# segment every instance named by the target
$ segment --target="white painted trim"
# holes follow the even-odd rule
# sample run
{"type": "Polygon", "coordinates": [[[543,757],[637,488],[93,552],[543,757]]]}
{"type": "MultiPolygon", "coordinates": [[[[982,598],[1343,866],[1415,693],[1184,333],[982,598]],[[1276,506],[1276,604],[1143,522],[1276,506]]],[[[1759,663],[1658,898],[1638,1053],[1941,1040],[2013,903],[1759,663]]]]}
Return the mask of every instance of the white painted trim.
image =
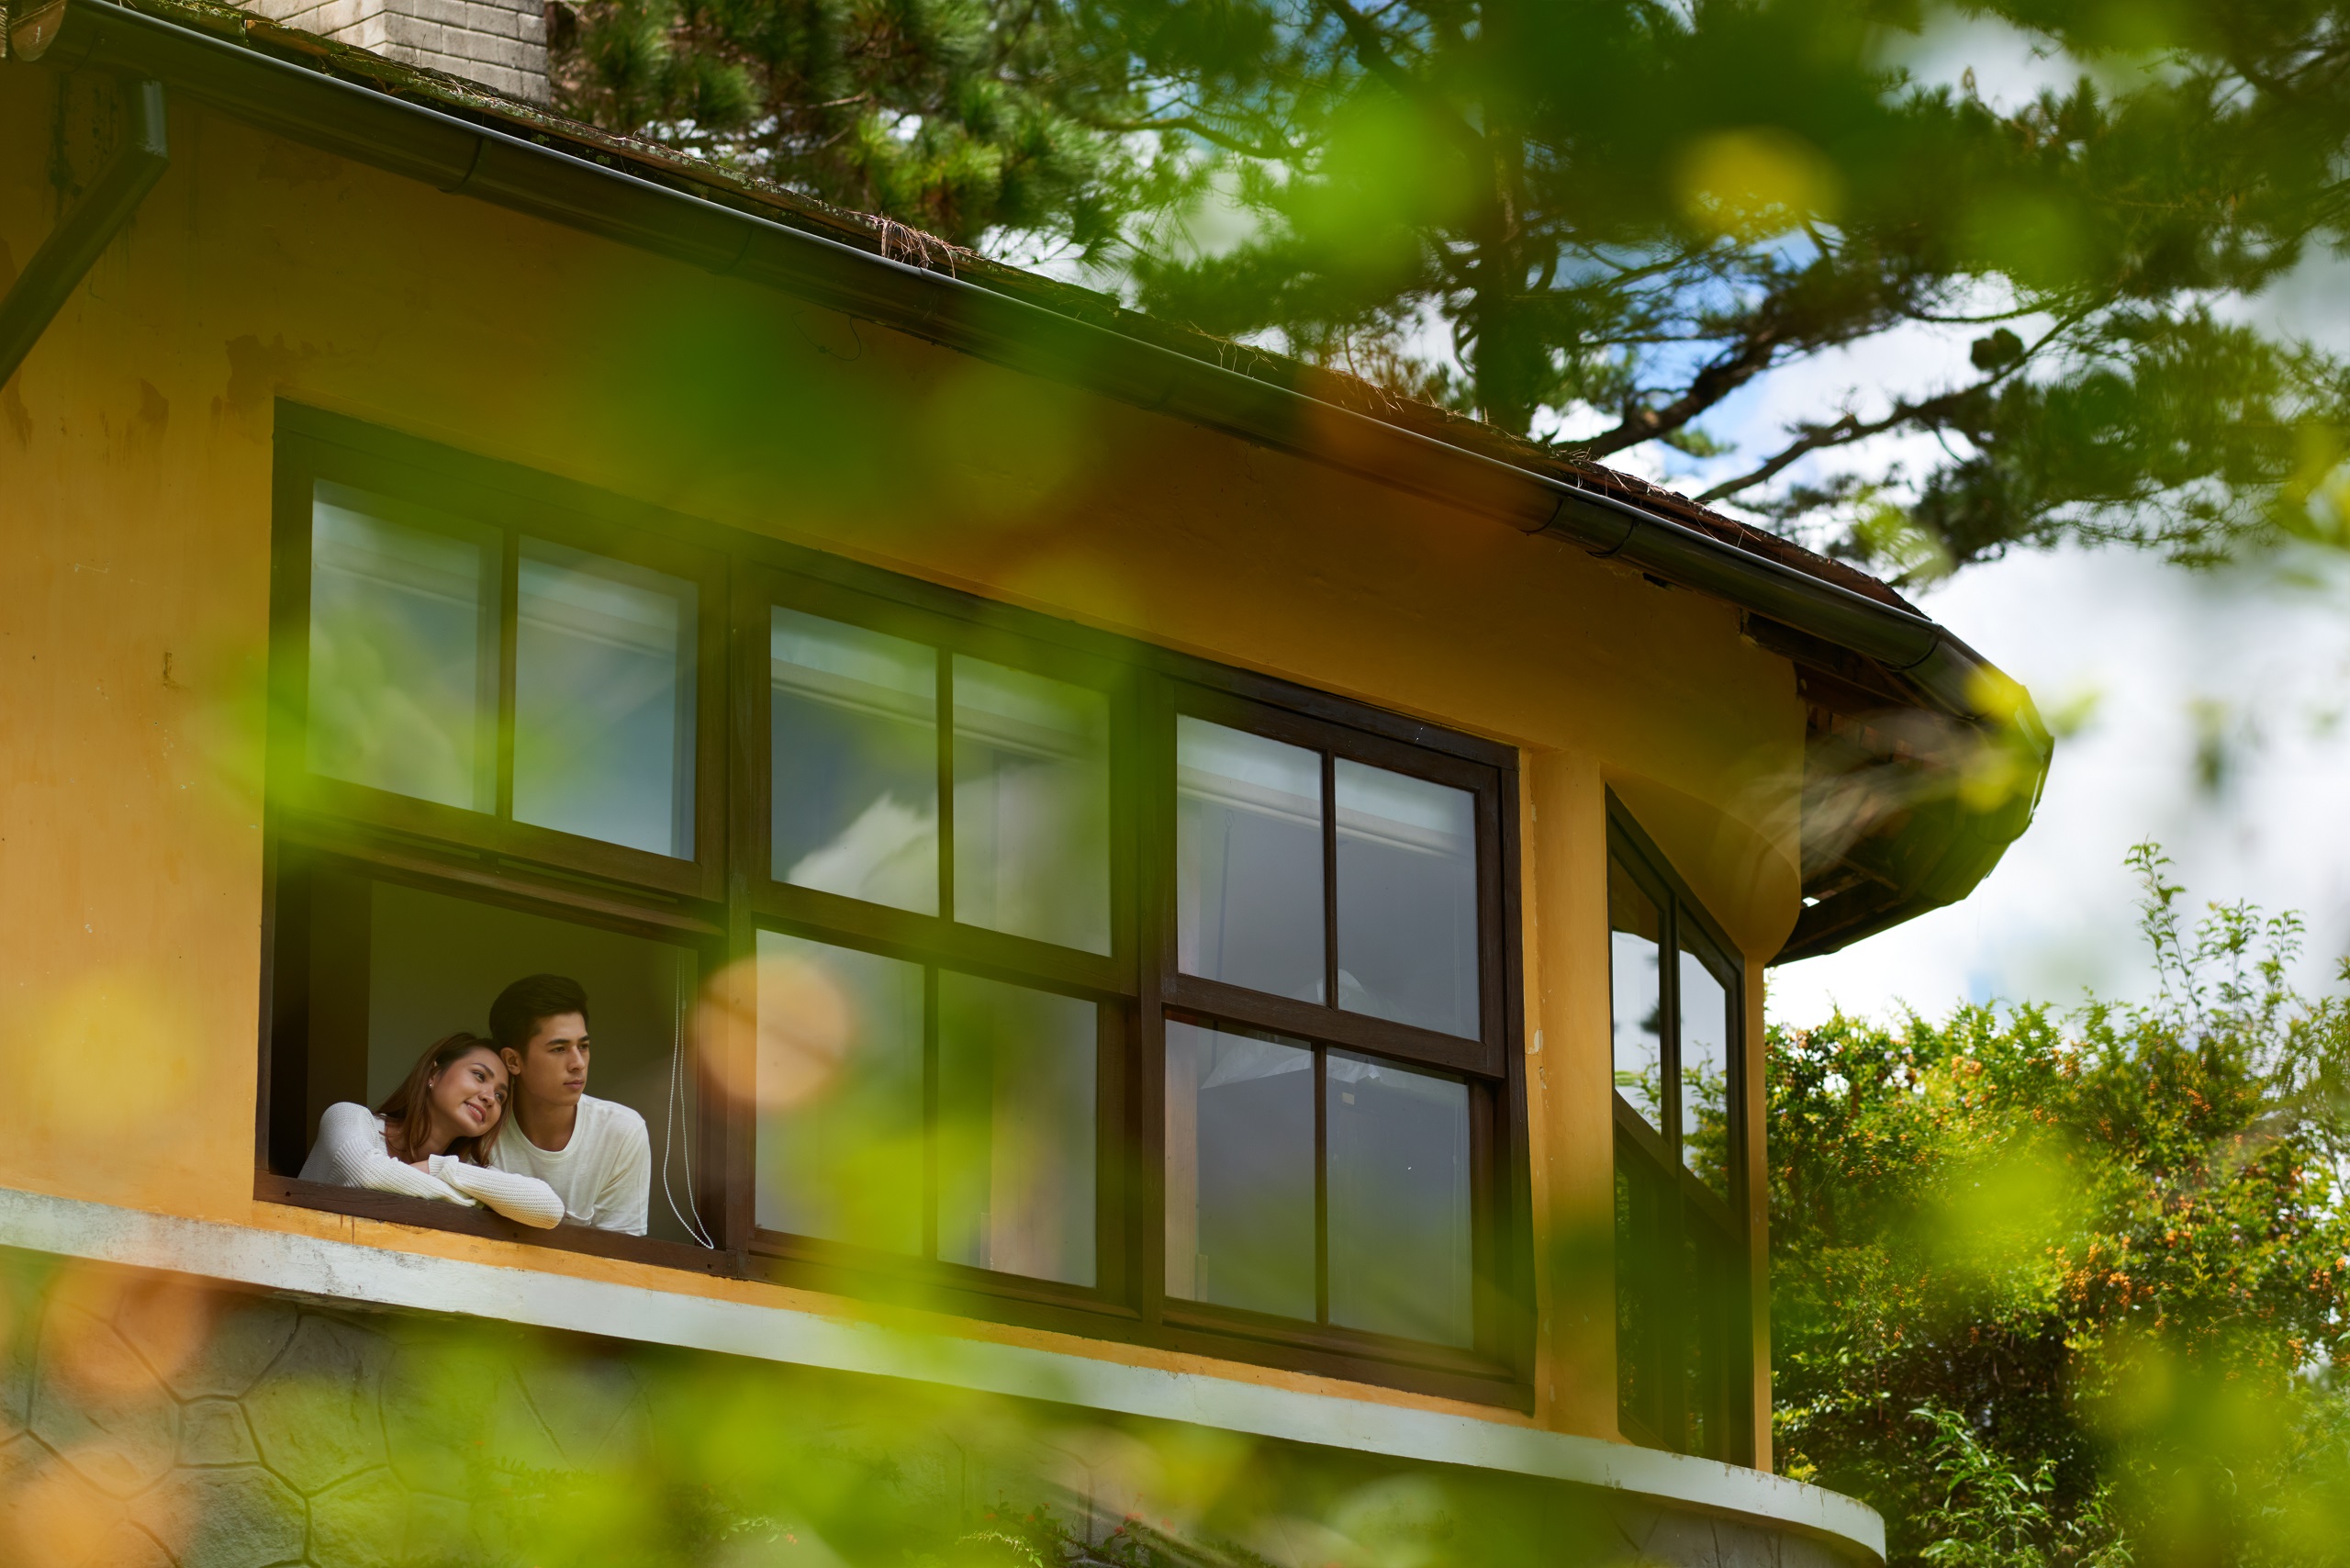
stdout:
{"type": "Polygon", "coordinates": [[[463,1260],[0,1188],[0,1246],[188,1274],[330,1298],[482,1317],[835,1370],[909,1379],[1399,1458],[1506,1472],[1618,1490],[1653,1502],[1738,1517],[1768,1528],[1794,1529],[1884,1558],[1884,1522],[1872,1508],[1838,1494],[1753,1470],[1661,1451],[1449,1414],[1189,1372],[1140,1367],[1047,1350],[923,1334],[806,1312],[463,1260]]]}

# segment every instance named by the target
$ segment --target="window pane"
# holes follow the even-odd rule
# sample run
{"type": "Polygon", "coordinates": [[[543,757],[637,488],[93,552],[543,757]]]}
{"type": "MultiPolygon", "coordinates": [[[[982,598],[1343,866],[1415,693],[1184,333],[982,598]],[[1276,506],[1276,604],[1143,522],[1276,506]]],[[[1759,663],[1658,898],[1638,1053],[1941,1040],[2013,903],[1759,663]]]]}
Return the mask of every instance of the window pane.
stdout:
{"type": "Polygon", "coordinates": [[[1336,1325],[1448,1344],[1467,1345],[1472,1340],[1472,1237],[1468,1092],[1460,1083],[1331,1051],[1326,1056],[1327,1227],[1329,1318],[1336,1325]]]}
{"type": "Polygon", "coordinates": [[[1726,1199],[1729,1196],[1729,1047],[1731,1025],[1729,990],[1699,956],[1684,950],[1678,956],[1680,1080],[1683,1123],[1682,1159],[1688,1169],[1726,1199]]]}
{"type": "Polygon", "coordinates": [[[519,568],[513,792],[515,820],[680,858],[693,857],[693,645],[698,592],[684,579],[539,541],[523,541],[519,568]]]}
{"type": "Polygon", "coordinates": [[[1616,1090],[1658,1130],[1664,1129],[1660,961],[1661,924],[1658,910],[1621,864],[1610,857],[1608,877],[1614,1082],[1616,1090]]]}
{"type": "Polygon", "coordinates": [[[923,1250],[923,976],[919,965],[764,931],[758,933],[755,1224],[763,1227],[913,1255],[923,1250]]]}
{"type": "Polygon", "coordinates": [[[1471,1037],[1479,1034],[1480,1017],[1474,801],[1472,793],[1340,758],[1335,765],[1337,847],[1338,1006],[1352,1011],[1471,1037]]]}
{"type": "Polygon", "coordinates": [[[1620,1148],[1615,1166],[1615,1248],[1616,1354],[1619,1417],[1625,1436],[1666,1443],[1678,1434],[1667,1432],[1664,1350],[1671,1335],[1664,1316],[1670,1304],[1660,1285],[1664,1220],[1658,1183],[1637,1155],[1626,1156],[1620,1148]]]}
{"type": "Polygon", "coordinates": [[[1306,1319],[1316,1316],[1314,1058],[1309,1047],[1169,1019],[1167,1025],[1167,1292],[1173,1296],[1306,1319]]]}
{"type": "Polygon", "coordinates": [[[954,659],[954,854],[955,918],[965,923],[1101,953],[1110,951],[1108,700],[1099,692],[960,655],[954,659]]]}
{"type": "Polygon", "coordinates": [[[1684,1223],[1682,1290],[1688,1305],[1684,1409],[1686,1451],[1728,1462],[1734,1461],[1742,1446],[1731,1422],[1736,1402],[1731,1378],[1736,1349],[1731,1338],[1740,1316],[1733,1305],[1742,1295],[1735,1272],[1735,1253],[1704,1216],[1689,1212],[1684,1223]]]}
{"type": "Polygon", "coordinates": [[[772,874],[777,880],[928,914],[938,913],[938,762],[936,731],[936,655],[923,644],[777,607],[771,623],[772,874]]]}
{"type": "Polygon", "coordinates": [[[1178,717],[1178,950],[1181,971],[1315,1003],[1325,1000],[1324,867],[1321,758],[1317,753],[1188,717],[1178,717]]]}
{"type": "Polygon", "coordinates": [[[938,1256],[946,1261],[1083,1285],[1094,1283],[1097,1013],[1090,1002],[942,970],[938,978],[938,1256]]]}
{"type": "Polygon", "coordinates": [[[314,491],[307,759],[313,773],[459,808],[487,812],[495,807],[495,756],[487,734],[497,708],[498,542],[496,533],[451,520],[431,529],[386,521],[375,498],[321,482],[314,491]]]}

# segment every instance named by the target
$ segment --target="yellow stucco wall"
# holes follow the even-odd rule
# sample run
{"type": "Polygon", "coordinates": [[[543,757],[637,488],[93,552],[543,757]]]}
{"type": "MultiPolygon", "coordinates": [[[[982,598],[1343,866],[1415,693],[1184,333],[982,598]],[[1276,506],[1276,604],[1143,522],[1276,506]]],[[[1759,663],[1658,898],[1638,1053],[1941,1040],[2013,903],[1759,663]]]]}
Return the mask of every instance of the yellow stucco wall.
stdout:
{"type": "MultiPolygon", "coordinates": [[[[1732,609],[1544,541],[1301,461],[1005,371],[807,306],[333,159],[179,101],[172,112],[173,167],[0,398],[0,1185],[748,1299],[861,1310],[800,1294],[258,1204],[252,1185],[263,882],[262,736],[273,398],[282,395],[749,531],[767,533],[1484,734],[1522,750],[1526,1010],[1536,1217],[1547,1256],[1536,1423],[1613,1437],[1612,1325],[1604,1248],[1610,1181],[1602,801],[1615,788],[1748,956],[1758,1032],[1761,969],[1797,913],[1793,814],[1803,723],[1788,665],[1741,639],[1732,609]]],[[[48,177],[53,79],[11,67],[0,95],[0,286],[48,232],[58,201],[48,177]]],[[[979,1325],[958,1329],[1149,1364],[1202,1367],[1200,1360],[979,1325]]],[[[1237,1379],[1338,1387],[1267,1369],[1217,1366],[1237,1379]]],[[[1441,1400],[1355,1389],[1363,1397],[1445,1407],[1441,1400]]]]}

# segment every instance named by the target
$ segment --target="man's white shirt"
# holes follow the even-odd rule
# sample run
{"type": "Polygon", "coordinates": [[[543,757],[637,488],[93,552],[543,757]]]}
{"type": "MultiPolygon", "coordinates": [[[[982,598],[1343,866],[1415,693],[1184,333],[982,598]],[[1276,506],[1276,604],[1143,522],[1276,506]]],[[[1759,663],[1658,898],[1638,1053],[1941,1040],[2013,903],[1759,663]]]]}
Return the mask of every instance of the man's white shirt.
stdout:
{"type": "Polygon", "coordinates": [[[547,1183],[562,1200],[568,1222],[642,1236],[647,1229],[651,1170],[649,1135],[643,1117],[625,1105],[582,1095],[572,1137],[561,1151],[541,1149],[527,1138],[511,1109],[505,1117],[490,1151],[490,1162],[500,1170],[532,1176],[547,1183]]]}

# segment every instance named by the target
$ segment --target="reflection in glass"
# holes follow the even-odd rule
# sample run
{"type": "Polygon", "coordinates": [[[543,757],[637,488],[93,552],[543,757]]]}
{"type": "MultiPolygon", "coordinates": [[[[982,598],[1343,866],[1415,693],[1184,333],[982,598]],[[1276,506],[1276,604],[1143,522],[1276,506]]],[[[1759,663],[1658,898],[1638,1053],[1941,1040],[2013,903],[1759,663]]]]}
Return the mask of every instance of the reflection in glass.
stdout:
{"type": "Polygon", "coordinates": [[[1323,1002],[1325,990],[1322,760],[1317,753],[1189,717],[1178,717],[1178,839],[1177,932],[1179,967],[1185,972],[1300,1000],[1323,1002]]]}
{"type": "Polygon", "coordinates": [[[685,579],[546,543],[525,539],[520,556],[513,764],[513,812],[518,821],[681,858],[692,857],[694,633],[697,592],[685,579]]]}
{"type": "Polygon", "coordinates": [[[1619,1417],[1625,1435],[1639,1440],[1670,1442],[1663,1409],[1668,1372],[1663,1361],[1667,1337],[1666,1314],[1668,1299],[1661,1276],[1667,1261],[1662,1251],[1667,1214],[1652,1168],[1623,1157],[1620,1145],[1615,1166],[1615,1257],[1616,1360],[1619,1417]]]}
{"type": "Polygon", "coordinates": [[[430,529],[375,516],[390,507],[375,498],[323,482],[314,491],[308,716],[308,766],[317,774],[459,808],[486,812],[495,809],[495,756],[487,736],[497,708],[498,541],[493,532],[439,518],[430,529]]]}
{"type": "Polygon", "coordinates": [[[1614,1082],[1616,1091],[1660,1133],[1664,1129],[1660,957],[1662,931],[1658,908],[1612,855],[1608,863],[1608,891],[1614,1082]]]}
{"type": "Polygon", "coordinates": [[[936,732],[936,655],[932,649],[898,638],[778,607],[771,622],[772,865],[775,879],[927,914],[938,913],[938,763],[936,732]]]}
{"type": "Polygon", "coordinates": [[[758,1226],[917,1256],[923,1249],[923,974],[919,965],[762,930],[757,937],[756,1166],[754,1215],[758,1226]]]}
{"type": "Polygon", "coordinates": [[[1736,1268],[1736,1254],[1710,1223],[1693,1212],[1684,1219],[1682,1293],[1689,1312],[1683,1445],[1688,1452],[1729,1462],[1736,1458],[1737,1445],[1731,1419],[1734,1404],[1731,1382],[1734,1350],[1731,1338],[1739,1315],[1732,1309],[1741,1294],[1736,1268]]]}
{"type": "Polygon", "coordinates": [[[1337,851],[1337,882],[1339,1007],[1472,1038],[1479,1034],[1478,922],[1473,798],[1470,792],[1340,758],[1335,765],[1337,851]]]}
{"type": "Polygon", "coordinates": [[[1697,954],[1684,950],[1678,959],[1680,1070],[1684,1164],[1725,1199],[1729,1195],[1729,991],[1697,954]]]}
{"type": "Polygon", "coordinates": [[[946,1261],[1082,1285],[1095,1282],[1095,1178],[1097,1017],[1095,1006],[1082,1001],[942,970],[938,986],[937,1256],[946,1261]]]}
{"type": "Polygon", "coordinates": [[[1110,950],[1108,702],[1102,693],[958,655],[954,658],[954,918],[964,923],[1103,954],[1110,950]]]}
{"type": "Polygon", "coordinates": [[[1169,1019],[1167,1023],[1167,1292],[1172,1296],[1311,1320],[1316,1316],[1314,1060],[1311,1049],[1300,1044],[1169,1019]]]}
{"type": "Polygon", "coordinates": [[[1472,1233],[1468,1091],[1461,1083],[1337,1052],[1327,1052],[1326,1085],[1328,1319],[1336,1325],[1445,1344],[1467,1345],[1472,1340],[1472,1233]]]}

